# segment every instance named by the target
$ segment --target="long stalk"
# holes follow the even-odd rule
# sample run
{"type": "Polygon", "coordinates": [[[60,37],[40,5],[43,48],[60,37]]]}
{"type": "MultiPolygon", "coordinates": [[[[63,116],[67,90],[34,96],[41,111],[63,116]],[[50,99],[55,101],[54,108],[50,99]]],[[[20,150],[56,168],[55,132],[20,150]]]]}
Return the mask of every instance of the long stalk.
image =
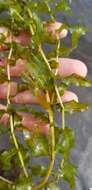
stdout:
{"type": "MultiPolygon", "coordinates": [[[[21,151],[20,151],[18,143],[16,137],[14,133],[14,125],[13,116],[14,115],[10,114],[10,126],[12,138],[14,142],[16,148],[18,152],[19,159],[25,175],[25,177],[28,177],[28,175],[24,162],[21,151]]],[[[10,79],[11,81],[10,72],[10,67],[9,60],[11,59],[13,48],[12,50],[12,46],[9,52],[7,63],[7,71],[8,83],[7,98],[7,109],[8,107],[9,106],[11,102],[10,101],[10,92],[11,86],[10,79]]]]}
{"type": "MultiPolygon", "coordinates": [[[[38,190],[42,188],[47,183],[52,171],[54,165],[55,159],[55,134],[54,127],[53,114],[53,110],[51,109],[51,105],[48,110],[50,125],[50,133],[51,137],[50,135],[51,147],[51,161],[49,167],[49,168],[45,177],[42,181],[43,182],[41,182],[37,185],[32,188],[34,190],[38,190]]],[[[46,96],[47,101],[50,105],[50,99],[49,94],[47,91],[46,96]]]]}
{"type": "MultiPolygon", "coordinates": [[[[61,99],[57,86],[55,84],[55,89],[57,96],[59,102],[62,109],[62,128],[64,129],[65,128],[64,115],[64,106],[61,99]]],[[[46,64],[51,72],[52,72],[51,68],[47,59],[40,45],[39,50],[46,64]]],[[[58,60],[58,57],[57,58],[58,60]]]]}
{"type": "MultiPolygon", "coordinates": [[[[50,129],[51,139],[52,153],[51,157],[52,155],[52,158],[47,174],[44,179],[41,183],[34,187],[33,186],[33,190],[38,190],[42,188],[47,182],[53,168],[55,159],[55,138],[53,120],[53,112],[50,106],[48,110],[50,125],[50,129]]],[[[64,108],[59,92],[57,87],[55,84],[55,88],[56,94],[62,109],[62,127],[64,130],[65,126],[64,110],[64,108]]],[[[41,46],[41,44],[39,47],[39,51],[47,66],[50,71],[52,72],[52,70],[50,66],[47,58],[41,46]]],[[[56,53],[56,59],[58,62],[59,53],[60,45],[60,41],[58,36],[57,50],[56,53]]],[[[46,95],[47,101],[50,105],[50,99],[48,91],[46,95]]],[[[31,18],[32,18],[32,14],[30,9],[28,9],[28,13],[30,17],[31,18]]],[[[31,31],[34,36],[34,31],[32,27],[31,26],[31,31]]],[[[57,69],[56,72],[55,74],[57,74],[57,69]]]]}
{"type": "Polygon", "coordinates": [[[15,184],[11,181],[1,176],[0,175],[0,180],[11,185],[15,184]]]}

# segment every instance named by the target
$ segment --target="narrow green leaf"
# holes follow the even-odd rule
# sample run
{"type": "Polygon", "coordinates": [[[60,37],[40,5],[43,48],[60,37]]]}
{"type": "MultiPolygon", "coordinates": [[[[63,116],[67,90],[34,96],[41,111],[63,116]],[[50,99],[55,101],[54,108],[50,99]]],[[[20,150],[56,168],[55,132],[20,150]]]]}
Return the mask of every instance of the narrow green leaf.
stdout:
{"type": "Polygon", "coordinates": [[[56,11],[64,11],[68,13],[69,14],[73,13],[72,12],[67,0],[61,0],[60,2],[56,4],[56,9],[55,7],[56,11]]]}
{"type": "MultiPolygon", "coordinates": [[[[65,46],[61,47],[60,46],[59,52],[59,56],[62,57],[66,57],[70,55],[71,52],[72,54],[72,48],[69,48],[65,46]]],[[[54,50],[49,51],[47,55],[47,56],[49,59],[56,56],[56,49],[52,49],[54,50]]]]}
{"type": "MultiPolygon", "coordinates": [[[[83,112],[87,110],[88,110],[89,105],[85,103],[80,103],[79,101],[79,103],[75,101],[70,101],[65,103],[64,104],[65,112],[71,114],[72,114],[76,112],[83,112]]],[[[56,106],[59,112],[60,110],[61,112],[61,107],[58,103],[56,106]]]]}
{"type": "Polygon", "coordinates": [[[61,168],[61,174],[63,177],[63,179],[69,183],[71,189],[74,189],[75,185],[75,177],[77,174],[77,168],[75,167],[76,166],[68,162],[64,162],[63,166],[61,168]]]}
{"type": "Polygon", "coordinates": [[[72,85],[84,87],[91,87],[92,85],[92,80],[89,80],[79,76],[80,75],[73,74],[73,75],[66,77],[62,79],[63,84],[64,84],[68,86],[72,85]]]}
{"type": "Polygon", "coordinates": [[[36,13],[34,13],[32,14],[33,24],[34,30],[35,32],[32,38],[36,45],[37,43],[37,45],[40,44],[43,38],[44,29],[42,21],[40,19],[36,13]]]}
{"type": "Polygon", "coordinates": [[[70,32],[72,35],[71,39],[72,41],[72,48],[76,48],[78,44],[79,39],[81,36],[86,34],[86,30],[85,27],[78,25],[74,27],[72,27],[70,28],[70,32]]]}
{"type": "Polygon", "coordinates": [[[56,145],[56,152],[61,153],[62,153],[64,157],[68,157],[67,156],[72,148],[74,147],[75,143],[75,138],[73,130],[70,128],[66,127],[65,130],[61,130],[61,132],[59,136],[58,137],[58,141],[56,145]]]}
{"type": "Polygon", "coordinates": [[[47,66],[44,61],[41,57],[38,57],[34,55],[32,55],[32,57],[29,63],[28,62],[28,66],[29,72],[35,81],[36,85],[38,85],[38,87],[39,87],[46,90],[47,89],[53,89],[54,85],[54,82],[52,74],[49,70],[47,66]]]}
{"type": "Polygon", "coordinates": [[[49,155],[49,150],[48,141],[45,135],[37,133],[38,134],[34,134],[30,137],[32,138],[29,138],[25,139],[28,146],[29,148],[30,146],[31,155],[36,156],[34,157],[43,156],[49,155]]]}
{"type": "Polygon", "coordinates": [[[13,149],[9,149],[8,151],[3,151],[5,152],[1,153],[0,158],[0,162],[1,160],[3,170],[6,171],[10,169],[11,167],[11,160],[13,159],[17,152],[15,148],[11,148],[13,149]]]}
{"type": "Polygon", "coordinates": [[[64,104],[65,108],[65,112],[72,114],[72,113],[77,112],[85,112],[83,111],[88,110],[89,105],[85,103],[79,103],[81,102],[78,103],[74,101],[69,102],[65,103],[64,104]]]}

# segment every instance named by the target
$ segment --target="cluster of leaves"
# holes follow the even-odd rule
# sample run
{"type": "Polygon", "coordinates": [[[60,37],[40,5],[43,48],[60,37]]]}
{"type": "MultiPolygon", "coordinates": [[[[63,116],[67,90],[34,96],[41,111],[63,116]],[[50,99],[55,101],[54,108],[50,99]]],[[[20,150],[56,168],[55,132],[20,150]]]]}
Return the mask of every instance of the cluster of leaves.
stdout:
{"type": "MultiPolygon", "coordinates": [[[[71,37],[71,48],[63,47],[59,47],[59,51],[57,56],[57,49],[58,39],[53,39],[53,36],[47,34],[47,30],[43,23],[41,19],[43,14],[47,14],[50,18],[47,22],[49,24],[56,21],[56,13],[59,11],[63,11],[71,15],[71,9],[68,0],[60,0],[57,4],[56,0],[52,0],[52,3],[48,0],[5,0],[7,1],[0,0],[0,12],[4,12],[8,17],[8,22],[5,17],[0,20],[0,26],[8,28],[7,32],[2,34],[0,37],[1,57],[2,55],[7,60],[12,47],[12,55],[7,62],[8,66],[15,66],[16,62],[19,58],[26,59],[28,63],[27,65],[26,72],[22,73],[22,74],[18,82],[18,91],[30,90],[36,98],[41,99],[41,106],[44,110],[43,112],[37,111],[34,107],[34,109],[24,104],[19,106],[13,105],[13,103],[8,104],[8,108],[4,110],[0,110],[0,119],[2,115],[8,113],[12,119],[8,123],[6,128],[0,125],[0,134],[2,137],[6,132],[9,136],[9,141],[10,145],[9,149],[3,149],[0,153],[1,172],[0,183],[0,189],[3,190],[7,188],[9,190],[36,190],[40,189],[49,190],[58,190],[60,189],[58,184],[61,179],[67,181],[71,189],[73,189],[75,184],[75,175],[77,174],[77,170],[75,166],[70,162],[70,153],[72,148],[74,148],[75,140],[73,131],[70,127],[60,128],[58,126],[57,128],[53,117],[53,123],[49,121],[53,114],[55,109],[58,111],[67,113],[73,113],[76,111],[83,111],[87,109],[89,105],[81,103],[77,103],[74,101],[68,102],[64,104],[64,111],[57,99],[56,88],[56,84],[59,93],[63,94],[66,89],[71,85],[88,87],[92,85],[92,81],[83,78],[76,75],[74,75],[67,77],[62,77],[58,83],[58,78],[52,71],[53,67],[55,70],[58,66],[57,61],[49,62],[53,57],[58,56],[68,56],[71,51],[76,48],[80,36],[85,34],[85,30],[82,26],[71,27],[64,24],[62,26],[57,32],[59,32],[66,28],[70,31],[71,37]],[[39,129],[40,122],[37,123],[34,131],[25,130],[22,125],[20,115],[19,117],[18,112],[26,112],[30,114],[40,121],[45,119],[46,123],[50,122],[50,134],[46,135],[41,133],[39,129]],[[32,159],[35,158],[36,159],[45,157],[53,163],[53,155],[61,155],[61,160],[59,163],[59,168],[57,168],[57,172],[53,167],[51,172],[50,167],[46,165],[37,163],[32,165],[32,159]],[[15,41],[7,40],[6,39],[9,34],[16,36],[22,31],[26,31],[31,37],[28,43],[24,45],[15,41]],[[53,50],[45,54],[43,51],[45,43],[54,44],[53,50]],[[47,179],[48,173],[51,177],[51,179],[48,178],[47,182],[42,183],[43,185],[39,187],[39,183],[34,187],[34,181],[43,179],[43,181],[47,179]],[[50,93],[50,98],[53,97],[53,101],[49,102],[44,98],[40,98],[42,93],[46,97],[47,91],[49,95],[50,93]],[[20,139],[17,134],[16,129],[18,127],[20,132],[23,136],[23,142],[20,142],[20,139]],[[25,167],[27,171],[28,175],[29,176],[25,176],[25,167]],[[5,46],[5,51],[3,50],[3,46],[5,46]]],[[[0,84],[6,82],[10,82],[8,78],[5,73],[5,68],[0,67],[0,84]]],[[[9,96],[7,100],[11,100],[11,96],[9,96]]],[[[11,82],[15,79],[11,77],[11,82]]],[[[64,119],[64,113],[62,115],[62,119],[64,119]]]]}

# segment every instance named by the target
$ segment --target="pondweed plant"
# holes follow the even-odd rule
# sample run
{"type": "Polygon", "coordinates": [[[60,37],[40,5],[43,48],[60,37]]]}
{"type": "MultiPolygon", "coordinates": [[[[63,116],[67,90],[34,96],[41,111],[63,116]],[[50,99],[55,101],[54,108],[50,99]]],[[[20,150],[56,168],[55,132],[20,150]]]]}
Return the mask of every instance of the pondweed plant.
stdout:
{"type": "Polygon", "coordinates": [[[77,45],[80,36],[85,34],[84,28],[80,26],[69,26],[65,23],[61,23],[56,20],[56,13],[62,11],[72,15],[71,9],[67,0],[62,0],[58,1],[54,0],[51,1],[47,0],[5,0],[7,1],[0,0],[0,12],[6,15],[0,19],[0,57],[1,55],[0,64],[0,99],[4,100],[0,105],[0,135],[8,134],[9,138],[9,148],[1,150],[0,155],[0,190],[10,190],[14,189],[19,190],[57,190],[61,189],[58,184],[62,181],[67,181],[71,189],[74,189],[75,183],[75,177],[77,174],[77,168],[71,162],[70,155],[71,149],[74,147],[75,141],[74,133],[71,127],[65,125],[65,114],[68,113],[70,114],[78,111],[83,111],[88,108],[88,105],[83,103],[78,102],[77,96],[71,92],[67,90],[71,85],[88,87],[92,85],[92,81],[85,79],[86,73],[87,72],[86,67],[82,62],[61,57],[67,57],[77,45]],[[61,127],[57,124],[54,117],[56,111],[61,113],[61,127]],[[70,37],[70,47],[67,46],[63,38],[65,38],[68,33],[70,37]],[[39,157],[42,160],[46,159],[46,163],[39,161],[39,157]],[[39,105],[40,109],[32,105],[34,104],[39,105]],[[58,161],[58,166],[56,166],[56,156],[58,161]],[[46,44],[49,44],[49,49],[46,48],[46,44]],[[21,134],[23,139],[21,142],[20,138],[21,134]],[[64,65],[66,65],[66,70],[64,71],[64,65]],[[49,18],[44,20],[41,18],[49,18]]]}

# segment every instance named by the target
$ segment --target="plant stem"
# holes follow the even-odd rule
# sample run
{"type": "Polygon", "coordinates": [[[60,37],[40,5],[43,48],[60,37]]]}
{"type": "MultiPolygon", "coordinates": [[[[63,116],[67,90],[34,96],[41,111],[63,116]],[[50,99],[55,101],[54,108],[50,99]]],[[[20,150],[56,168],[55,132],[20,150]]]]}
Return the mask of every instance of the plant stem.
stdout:
{"type": "MultiPolygon", "coordinates": [[[[55,89],[57,96],[58,99],[62,109],[62,126],[63,130],[65,127],[65,123],[64,114],[65,116],[64,111],[64,106],[61,99],[58,89],[58,88],[55,84],[55,89]]],[[[39,50],[46,64],[51,72],[52,72],[51,68],[47,59],[40,45],[39,50]]],[[[58,59],[58,54],[57,57],[58,59]]]]}
{"type": "Polygon", "coordinates": [[[26,178],[28,178],[28,175],[24,162],[21,151],[20,151],[18,143],[14,133],[14,126],[13,117],[14,116],[10,115],[10,121],[11,133],[15,146],[18,153],[19,159],[21,163],[21,165],[22,167],[26,178]]]}
{"type": "MultiPolygon", "coordinates": [[[[52,147],[51,154],[51,160],[48,171],[45,177],[42,182],[32,188],[34,190],[38,190],[42,188],[47,182],[49,178],[53,168],[55,160],[55,138],[54,125],[53,116],[53,112],[51,108],[52,107],[49,107],[48,111],[50,124],[50,128],[51,140],[51,149],[52,147]]],[[[39,47],[39,50],[47,66],[51,72],[52,72],[51,68],[45,55],[41,47],[41,44],[39,47]]],[[[50,105],[50,99],[49,94],[47,91],[46,96],[47,101],[49,104],[50,105]]],[[[28,9],[28,13],[30,17],[31,18],[32,18],[32,14],[30,10],[31,9],[28,9]]],[[[31,28],[32,33],[34,36],[34,31],[32,27],[31,28]]]]}
{"type": "MultiPolygon", "coordinates": [[[[16,148],[18,152],[19,159],[21,163],[21,165],[23,169],[25,176],[26,177],[28,177],[28,174],[26,169],[25,166],[21,152],[19,148],[19,146],[16,138],[14,132],[14,125],[13,116],[14,115],[10,114],[10,124],[11,134],[16,148]]],[[[10,99],[10,91],[11,87],[10,80],[11,80],[10,73],[10,67],[9,60],[11,59],[13,48],[12,50],[12,46],[9,52],[7,63],[7,71],[8,83],[7,98],[7,108],[8,110],[8,106],[11,104],[10,99]]]]}
{"type": "Polygon", "coordinates": [[[62,128],[64,131],[65,127],[65,117],[64,110],[64,106],[61,99],[57,86],[55,84],[55,90],[60,104],[62,109],[62,128]]]}
{"type": "MultiPolygon", "coordinates": [[[[44,186],[47,182],[53,168],[55,159],[55,151],[54,153],[55,149],[54,151],[55,145],[55,136],[54,132],[55,134],[53,123],[53,112],[51,108],[51,106],[48,110],[49,115],[50,125],[51,126],[50,129],[51,139],[52,143],[51,141],[52,149],[52,160],[50,164],[49,169],[45,178],[42,182],[32,189],[34,190],[38,190],[44,186]]],[[[64,110],[64,106],[61,99],[58,89],[58,88],[55,84],[55,88],[56,94],[62,109],[62,128],[64,131],[65,127],[65,117],[64,110]]],[[[40,44],[39,49],[39,51],[42,56],[42,57],[51,73],[52,73],[52,70],[50,66],[47,58],[40,44]]],[[[57,44],[56,57],[56,61],[59,62],[59,57],[60,41],[59,36],[57,36],[57,41],[58,39],[57,44]]],[[[46,95],[47,99],[47,101],[50,105],[50,99],[48,91],[46,95]]],[[[30,10],[31,9],[28,9],[28,13],[30,17],[31,18],[32,18],[32,14],[30,10]]],[[[32,27],[31,29],[33,33],[34,35],[34,31],[32,27]]],[[[55,75],[57,74],[58,70],[58,68],[55,73],[55,75]]]]}
{"type": "MultiPolygon", "coordinates": [[[[28,8],[27,10],[30,17],[31,18],[32,18],[32,14],[30,9],[28,8]]],[[[31,34],[34,35],[34,31],[32,26],[30,25],[31,34]]]]}
{"type": "MultiPolygon", "coordinates": [[[[49,167],[49,168],[45,177],[41,183],[33,187],[33,190],[38,190],[42,188],[47,182],[50,176],[54,165],[55,159],[55,136],[54,125],[53,116],[53,112],[51,108],[51,105],[48,110],[50,125],[50,133],[51,137],[50,135],[51,145],[51,161],[49,167]]],[[[46,96],[47,101],[50,105],[50,99],[49,94],[47,91],[46,96]]]]}
{"type": "MultiPolygon", "coordinates": [[[[64,106],[61,99],[57,86],[55,86],[56,91],[58,99],[62,109],[61,117],[62,119],[62,128],[64,131],[65,127],[65,115],[64,106]]],[[[59,54],[60,44],[60,40],[58,35],[57,38],[57,43],[56,56],[56,61],[59,62],[59,54]]],[[[61,162],[61,169],[64,163],[64,159],[62,159],[61,162]]],[[[57,75],[58,71],[58,69],[56,69],[55,75],[57,75]]]]}
{"type": "Polygon", "coordinates": [[[0,180],[5,181],[3,182],[10,184],[11,185],[15,184],[13,182],[1,176],[0,175],[0,180]]]}
{"type": "MultiPolygon", "coordinates": [[[[61,99],[57,86],[55,86],[56,93],[60,104],[62,109],[62,117],[61,115],[62,119],[62,128],[64,131],[65,127],[65,115],[64,106],[61,99]]],[[[59,54],[60,44],[60,40],[58,35],[57,38],[57,43],[56,56],[56,61],[59,62],[59,54]]],[[[56,75],[58,71],[58,70],[57,68],[55,74],[56,75]]]]}
{"type": "MultiPolygon", "coordinates": [[[[58,35],[57,37],[57,42],[56,55],[56,60],[58,64],[59,62],[59,54],[60,44],[60,40],[58,35]]],[[[56,69],[55,74],[56,76],[58,72],[58,69],[56,69]]]]}
{"type": "Polygon", "coordinates": [[[56,59],[57,63],[59,61],[58,58],[59,60],[59,55],[60,43],[60,39],[58,39],[57,44],[56,55],[56,59]]]}
{"type": "Polygon", "coordinates": [[[39,51],[41,54],[49,70],[52,72],[52,70],[46,57],[41,47],[41,44],[39,47],[39,51]]]}

